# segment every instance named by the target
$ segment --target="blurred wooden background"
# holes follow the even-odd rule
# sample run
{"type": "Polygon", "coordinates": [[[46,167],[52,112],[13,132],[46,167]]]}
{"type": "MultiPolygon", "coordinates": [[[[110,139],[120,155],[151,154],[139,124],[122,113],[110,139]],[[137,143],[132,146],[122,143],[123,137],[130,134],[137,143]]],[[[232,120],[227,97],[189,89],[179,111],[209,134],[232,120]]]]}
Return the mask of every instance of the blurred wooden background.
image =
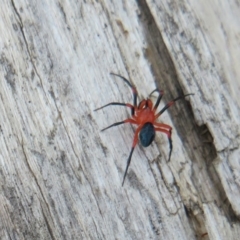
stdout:
{"type": "Polygon", "coordinates": [[[50,1],[2,0],[0,11],[0,150],[0,239],[172,239],[238,239],[240,235],[240,131],[239,123],[240,109],[239,95],[240,89],[240,5],[238,1],[214,1],[140,0],[136,1],[100,0],[92,1],[68,0],[50,1]],[[139,99],[146,98],[156,86],[165,91],[161,106],[180,94],[194,93],[195,95],[177,103],[161,116],[160,121],[173,126],[173,150],[171,161],[167,162],[169,148],[166,136],[159,133],[151,146],[145,149],[139,145],[134,152],[124,187],[121,183],[133,139],[134,127],[126,124],[100,133],[101,128],[129,117],[129,110],[122,107],[114,106],[96,112],[92,110],[111,101],[132,102],[132,93],[124,82],[109,75],[110,72],[121,74],[138,87],[139,99]]]}

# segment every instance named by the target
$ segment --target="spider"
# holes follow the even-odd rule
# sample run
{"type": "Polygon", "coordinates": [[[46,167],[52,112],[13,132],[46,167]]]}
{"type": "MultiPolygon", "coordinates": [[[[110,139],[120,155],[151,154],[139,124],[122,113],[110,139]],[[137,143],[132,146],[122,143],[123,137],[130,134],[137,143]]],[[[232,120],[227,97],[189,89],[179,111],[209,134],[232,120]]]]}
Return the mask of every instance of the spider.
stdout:
{"type": "Polygon", "coordinates": [[[180,96],[179,96],[168,103],[157,113],[156,112],[162,97],[164,93],[162,90],[156,89],[150,93],[149,98],[155,91],[159,94],[154,107],[152,101],[148,98],[142,100],[137,106],[137,89],[124,77],[120,75],[113,73],[109,73],[120,78],[132,89],[133,97],[133,105],[129,103],[112,102],[105,105],[94,110],[96,111],[111,105],[125,106],[131,109],[131,118],[128,118],[120,122],[117,122],[101,130],[104,131],[112,127],[126,123],[136,124],[137,126],[134,136],[132,147],[128,158],[126,167],[123,178],[122,185],[123,186],[131,160],[134,149],[137,144],[139,139],[143,147],[147,147],[151,144],[155,137],[155,133],[158,131],[166,134],[168,138],[170,151],[169,152],[168,161],[170,161],[173,146],[172,145],[172,141],[171,137],[172,131],[172,127],[166,124],[156,122],[160,115],[171,106],[178,100],[190,95],[194,95],[192,93],[180,96]]]}

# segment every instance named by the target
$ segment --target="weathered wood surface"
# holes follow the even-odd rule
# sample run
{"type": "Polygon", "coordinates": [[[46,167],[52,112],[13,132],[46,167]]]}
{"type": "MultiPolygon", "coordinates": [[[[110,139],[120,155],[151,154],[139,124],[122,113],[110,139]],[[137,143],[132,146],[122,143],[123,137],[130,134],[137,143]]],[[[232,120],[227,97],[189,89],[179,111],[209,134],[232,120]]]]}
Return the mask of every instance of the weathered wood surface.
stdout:
{"type": "Polygon", "coordinates": [[[73,0],[46,1],[2,0],[0,11],[0,51],[0,124],[1,128],[0,143],[0,239],[238,239],[240,235],[240,130],[239,126],[240,106],[239,102],[240,78],[240,69],[238,65],[240,57],[240,7],[238,1],[213,1],[209,3],[197,1],[131,1],[81,1],[73,0]],[[119,73],[130,79],[138,88],[140,98],[146,97],[157,86],[165,91],[164,103],[183,93],[196,93],[185,101],[179,102],[162,116],[160,120],[173,126],[173,154],[170,162],[166,161],[168,154],[168,142],[165,135],[158,134],[154,143],[146,149],[136,147],[124,187],[121,183],[133,137],[133,129],[130,125],[116,127],[103,133],[99,130],[130,115],[123,107],[112,107],[96,112],[92,110],[111,101],[132,101],[131,92],[121,80],[110,76],[110,72],[119,73]]]}

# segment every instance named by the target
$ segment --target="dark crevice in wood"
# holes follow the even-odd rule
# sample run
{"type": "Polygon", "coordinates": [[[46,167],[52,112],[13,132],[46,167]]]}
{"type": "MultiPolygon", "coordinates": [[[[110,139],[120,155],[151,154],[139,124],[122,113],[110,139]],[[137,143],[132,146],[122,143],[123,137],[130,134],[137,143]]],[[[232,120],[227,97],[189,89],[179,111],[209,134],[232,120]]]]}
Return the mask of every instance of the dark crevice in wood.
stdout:
{"type": "MultiPolygon", "coordinates": [[[[201,174],[201,179],[208,181],[212,187],[211,191],[213,192],[214,199],[210,200],[218,203],[217,204],[230,222],[235,222],[237,218],[225,193],[225,192],[213,165],[213,162],[217,155],[216,149],[213,142],[213,138],[210,133],[206,125],[201,126],[197,126],[195,122],[191,106],[188,101],[181,101],[169,110],[169,114],[171,117],[174,125],[173,128],[173,134],[178,134],[182,141],[188,160],[192,161],[192,174],[191,178],[194,185],[198,192],[198,198],[203,204],[210,194],[208,190],[204,188],[205,183],[198,180],[201,174]]],[[[146,37],[148,47],[144,49],[145,57],[151,64],[153,74],[156,78],[156,83],[159,89],[164,90],[165,92],[164,100],[167,102],[177,96],[187,94],[179,81],[176,68],[159,29],[155,22],[154,18],[148,7],[147,3],[143,0],[139,0],[137,1],[140,11],[139,18],[145,31],[145,39],[146,37]]],[[[202,216],[194,220],[203,225],[196,229],[196,235],[202,234],[205,228],[203,212],[202,210],[202,216]],[[197,231],[201,228],[201,232],[197,231]]],[[[191,209],[191,204],[189,204],[187,209],[191,209]]],[[[190,96],[189,98],[194,98],[194,96],[190,96]]],[[[174,148],[174,141],[173,143],[173,150],[174,148]]],[[[190,215],[194,217],[196,215],[190,215]]]]}
{"type": "MultiPolygon", "coordinates": [[[[184,209],[187,217],[188,217],[190,224],[192,227],[192,229],[195,229],[196,235],[196,239],[201,240],[205,240],[209,239],[207,231],[205,227],[202,223],[203,221],[204,223],[204,216],[202,211],[200,214],[195,214],[193,210],[193,208],[190,208],[184,205],[184,209]],[[205,236],[203,239],[202,236],[205,236]]],[[[196,207],[199,208],[199,206],[196,207]]]]}

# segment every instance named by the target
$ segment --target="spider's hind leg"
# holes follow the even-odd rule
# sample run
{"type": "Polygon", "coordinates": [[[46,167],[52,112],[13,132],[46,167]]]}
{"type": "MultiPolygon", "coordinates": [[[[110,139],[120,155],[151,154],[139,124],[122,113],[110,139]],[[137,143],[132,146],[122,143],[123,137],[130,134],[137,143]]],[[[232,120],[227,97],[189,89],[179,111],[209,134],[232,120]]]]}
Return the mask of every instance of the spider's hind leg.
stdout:
{"type": "Polygon", "coordinates": [[[140,125],[136,130],[134,136],[134,138],[132,146],[127,162],[126,168],[124,173],[123,182],[122,180],[122,185],[123,187],[124,183],[127,173],[131,160],[132,155],[136,145],[138,141],[138,135],[141,129],[142,129],[142,125],[140,125]]]}
{"type": "MultiPolygon", "coordinates": [[[[172,129],[169,125],[170,129],[167,130],[160,127],[156,128],[155,127],[155,131],[157,131],[165,133],[167,135],[169,143],[169,152],[168,161],[170,161],[171,156],[173,147],[172,143],[172,139],[171,137],[172,133],[172,129]]],[[[166,126],[168,126],[167,124],[166,126]]]]}

